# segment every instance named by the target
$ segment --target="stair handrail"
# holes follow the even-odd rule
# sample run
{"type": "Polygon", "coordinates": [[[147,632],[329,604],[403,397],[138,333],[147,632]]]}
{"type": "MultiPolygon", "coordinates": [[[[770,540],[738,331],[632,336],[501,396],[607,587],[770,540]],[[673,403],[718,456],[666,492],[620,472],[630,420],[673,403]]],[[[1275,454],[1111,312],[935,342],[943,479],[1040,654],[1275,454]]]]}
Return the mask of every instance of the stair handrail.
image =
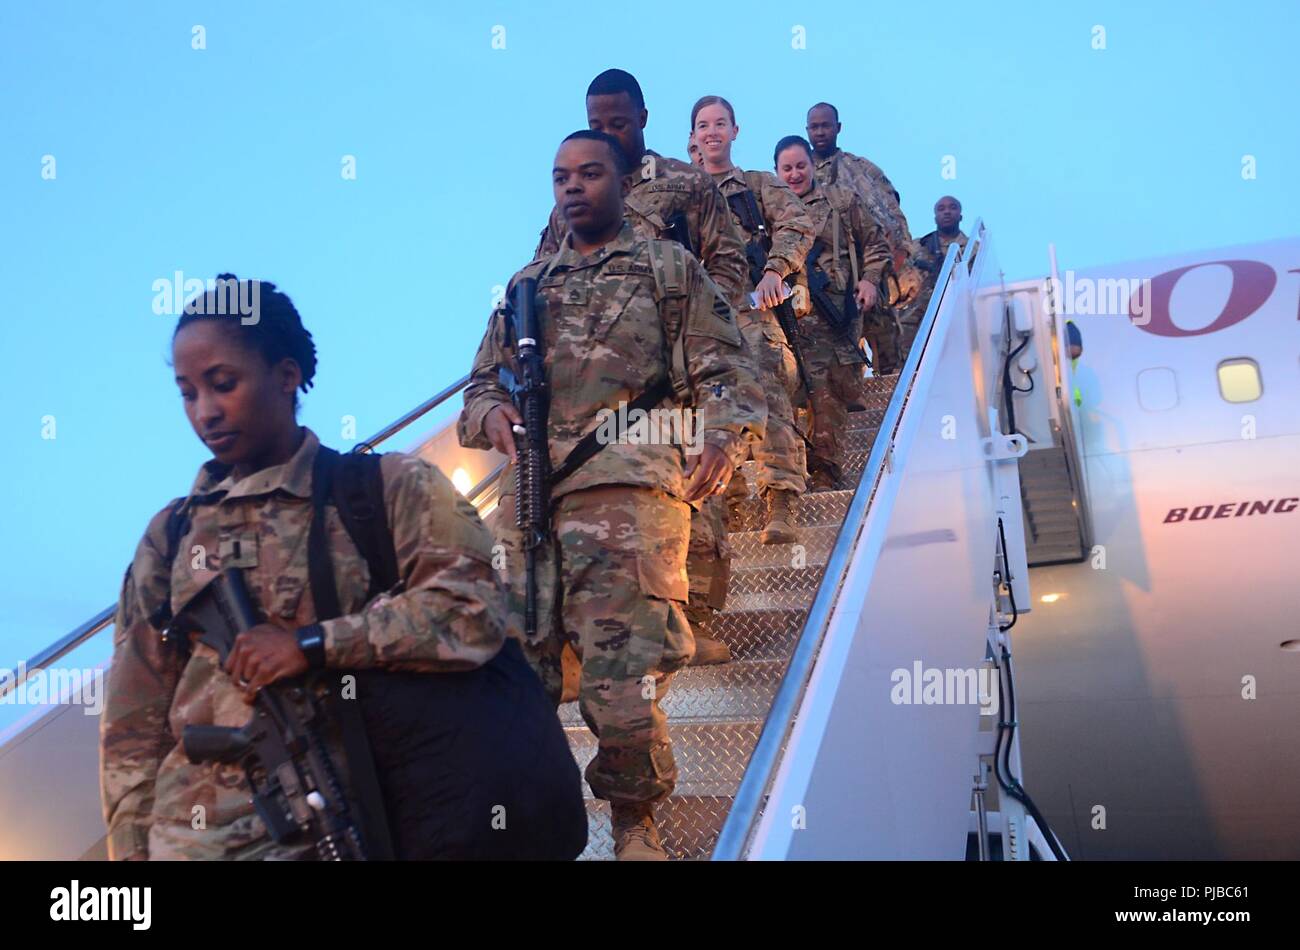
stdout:
{"type": "MultiPolygon", "coordinates": [[[[23,685],[32,673],[46,668],[90,640],[112,623],[117,606],[114,602],[67,634],[55,641],[19,666],[13,678],[7,678],[0,683],[0,698],[23,685]]],[[[382,428],[370,438],[359,442],[351,450],[356,453],[368,453],[396,434],[402,431],[466,387],[471,377],[467,374],[382,428]]],[[[481,481],[468,496],[471,502],[491,485],[505,465],[501,465],[481,481]]]]}
{"type": "MultiPolygon", "coordinates": [[[[788,664],[784,672],[712,854],[711,860],[734,861],[742,858],[755,829],[760,810],[775,776],[779,761],[818,654],[868,508],[887,463],[892,467],[892,444],[919,365],[929,341],[941,301],[948,290],[959,253],[958,244],[950,243],[913,345],[904,364],[846,514],[827,561],[823,576],[788,664]]],[[[977,239],[982,238],[983,224],[977,220],[974,230],[977,239]]]]}

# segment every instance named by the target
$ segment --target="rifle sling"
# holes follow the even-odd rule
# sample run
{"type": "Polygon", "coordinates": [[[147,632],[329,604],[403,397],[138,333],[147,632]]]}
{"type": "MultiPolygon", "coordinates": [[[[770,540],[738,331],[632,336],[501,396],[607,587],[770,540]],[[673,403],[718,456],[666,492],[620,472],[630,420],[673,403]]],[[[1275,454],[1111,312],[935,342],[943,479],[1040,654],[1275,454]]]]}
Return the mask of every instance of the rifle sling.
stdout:
{"type": "MultiPolygon", "coordinates": [[[[561,464],[551,472],[549,483],[552,488],[558,485],[598,453],[610,440],[601,440],[598,435],[602,430],[602,425],[588,432],[569,453],[561,464]]],[[[670,379],[666,378],[655,385],[644,391],[627,406],[627,417],[637,410],[647,412],[674,393],[670,379]]],[[[618,428],[614,441],[621,440],[625,434],[625,430],[618,428]]]]}

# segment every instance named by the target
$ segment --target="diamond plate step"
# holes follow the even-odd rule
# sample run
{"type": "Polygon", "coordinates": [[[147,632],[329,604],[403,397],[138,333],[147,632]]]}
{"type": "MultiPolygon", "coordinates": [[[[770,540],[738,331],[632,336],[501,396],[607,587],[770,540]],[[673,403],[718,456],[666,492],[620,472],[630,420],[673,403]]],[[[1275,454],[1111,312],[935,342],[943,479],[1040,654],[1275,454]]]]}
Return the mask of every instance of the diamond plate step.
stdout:
{"type": "MultiPolygon", "coordinates": [[[[731,797],[673,796],[658,805],[656,811],[656,823],[669,858],[680,860],[704,860],[710,856],[731,804],[731,797]]],[[[589,841],[579,860],[612,860],[613,851],[608,802],[588,799],[589,841]]]]}
{"type": "Polygon", "coordinates": [[[841,525],[830,525],[796,529],[797,542],[787,544],[762,544],[760,531],[737,532],[729,535],[729,542],[733,548],[732,571],[748,567],[765,567],[794,566],[801,558],[803,563],[809,565],[825,565],[841,525]]]}
{"type": "Polygon", "coordinates": [[[1069,489],[1029,489],[1023,493],[1031,508],[1074,508],[1074,496],[1069,489]]]}
{"type": "Polygon", "coordinates": [[[1082,551],[1080,544],[1061,546],[1050,546],[1030,545],[1027,549],[1027,562],[1030,567],[1056,563],[1069,563],[1081,561],[1087,559],[1087,552],[1082,551]]]}
{"type": "Polygon", "coordinates": [[[822,578],[824,564],[817,564],[809,567],[795,568],[786,566],[774,567],[749,567],[733,570],[728,589],[728,605],[732,598],[755,593],[797,591],[816,589],[822,578]]]}
{"type": "MultiPolygon", "coordinates": [[[[795,503],[795,526],[814,526],[837,525],[842,523],[853,494],[851,490],[830,490],[804,494],[795,503]]],[[[751,497],[746,499],[733,510],[728,523],[730,532],[759,531],[765,526],[767,511],[762,499],[751,497]]]]}
{"type": "Polygon", "coordinates": [[[1040,513],[1035,511],[1030,513],[1030,520],[1033,530],[1039,533],[1052,530],[1069,530],[1077,532],[1077,517],[1072,509],[1060,512],[1040,513]]]}
{"type": "Polygon", "coordinates": [[[698,631],[721,641],[731,649],[733,661],[750,660],[787,660],[806,619],[808,610],[795,609],[783,610],[736,610],[728,609],[707,619],[698,625],[698,631]]]}
{"type": "Polygon", "coordinates": [[[783,591],[767,591],[752,593],[729,595],[727,603],[728,609],[743,610],[768,610],[807,609],[811,606],[815,593],[814,589],[783,591]]]}
{"type": "Polygon", "coordinates": [[[869,395],[882,395],[886,397],[891,395],[899,379],[899,373],[888,374],[866,377],[863,381],[863,391],[869,395]]]}
{"type": "MultiPolygon", "coordinates": [[[[751,752],[757,740],[762,724],[759,720],[729,722],[673,723],[669,728],[678,775],[674,796],[732,796],[738,788],[751,752]]],[[[584,771],[596,752],[597,739],[584,725],[566,729],[572,751],[580,769],[584,771]]],[[[591,793],[584,783],[584,796],[591,798],[591,793]]]]}
{"type": "Polygon", "coordinates": [[[872,408],[865,411],[849,412],[846,429],[850,431],[878,427],[883,420],[887,407],[883,405],[878,408],[872,408]]]}

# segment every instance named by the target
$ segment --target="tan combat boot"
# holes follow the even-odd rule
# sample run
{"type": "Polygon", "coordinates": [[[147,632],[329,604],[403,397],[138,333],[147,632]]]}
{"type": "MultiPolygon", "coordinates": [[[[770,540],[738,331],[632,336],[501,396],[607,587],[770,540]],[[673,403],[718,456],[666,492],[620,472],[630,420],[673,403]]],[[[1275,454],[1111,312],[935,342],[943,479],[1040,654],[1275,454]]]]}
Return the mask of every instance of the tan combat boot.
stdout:
{"type": "Polygon", "coordinates": [[[684,609],[687,619],[692,629],[695,646],[694,653],[687,666],[701,666],[723,664],[731,661],[730,648],[724,643],[701,632],[704,625],[717,615],[717,611],[704,603],[692,602],[684,609]]]}
{"type": "Polygon", "coordinates": [[[841,479],[838,473],[832,468],[819,467],[810,472],[809,481],[810,490],[819,491],[837,490],[840,486],[841,479]]]}
{"type": "Polygon", "coordinates": [[[611,803],[612,827],[616,859],[622,861],[667,861],[667,856],[654,823],[654,804],[648,802],[633,804],[611,803]]]}
{"type": "Polygon", "coordinates": [[[727,644],[721,641],[697,632],[694,636],[695,644],[695,652],[688,666],[699,666],[723,664],[731,661],[731,653],[727,644]]]}
{"type": "Polygon", "coordinates": [[[768,544],[794,543],[797,539],[794,527],[794,518],[792,510],[795,492],[784,489],[769,489],[770,511],[767,524],[761,535],[761,543],[768,544]]]}

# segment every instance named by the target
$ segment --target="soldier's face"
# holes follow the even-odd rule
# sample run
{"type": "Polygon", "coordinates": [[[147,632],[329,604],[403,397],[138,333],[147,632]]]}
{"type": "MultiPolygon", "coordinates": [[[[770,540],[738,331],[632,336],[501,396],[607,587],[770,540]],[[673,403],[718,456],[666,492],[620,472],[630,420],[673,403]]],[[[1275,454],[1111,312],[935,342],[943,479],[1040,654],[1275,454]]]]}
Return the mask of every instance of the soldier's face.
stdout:
{"type": "Polygon", "coordinates": [[[802,146],[794,145],[785,149],[778,155],[776,170],[779,178],[799,196],[803,197],[812,189],[814,177],[812,162],[808,153],[802,146]]]}
{"type": "Polygon", "coordinates": [[[715,165],[729,163],[731,145],[738,133],[739,127],[733,123],[730,115],[725,107],[719,104],[711,104],[700,109],[696,116],[692,134],[701,151],[704,161],[715,165]]]}
{"type": "Polygon", "coordinates": [[[645,109],[637,109],[629,96],[625,92],[612,95],[595,95],[587,97],[586,102],[589,129],[608,133],[619,141],[631,161],[637,162],[645,151],[643,130],[649,115],[645,109]]]}
{"type": "Polygon", "coordinates": [[[949,230],[955,228],[962,218],[961,210],[956,200],[950,197],[944,197],[937,202],[935,208],[935,222],[940,229],[949,230]]]}
{"type": "Polygon", "coordinates": [[[838,135],[841,127],[834,114],[831,110],[825,107],[815,107],[808,112],[806,132],[810,141],[816,151],[824,155],[834,151],[836,147],[838,135]]]}
{"type": "Polygon", "coordinates": [[[220,325],[220,319],[239,319],[231,317],[197,321],[182,328],[173,341],[173,363],[186,414],[193,429],[219,462],[231,465],[245,464],[265,454],[277,440],[286,424],[294,425],[293,408],[294,394],[302,376],[295,361],[284,359],[276,367],[269,366],[261,354],[239,341],[237,330],[220,325]]]}
{"type": "Polygon", "coordinates": [[[556,156],[553,171],[553,186],[555,202],[570,228],[580,235],[593,235],[609,229],[622,218],[625,180],[618,172],[610,148],[603,142],[586,139],[575,139],[563,143],[556,156]]]}

